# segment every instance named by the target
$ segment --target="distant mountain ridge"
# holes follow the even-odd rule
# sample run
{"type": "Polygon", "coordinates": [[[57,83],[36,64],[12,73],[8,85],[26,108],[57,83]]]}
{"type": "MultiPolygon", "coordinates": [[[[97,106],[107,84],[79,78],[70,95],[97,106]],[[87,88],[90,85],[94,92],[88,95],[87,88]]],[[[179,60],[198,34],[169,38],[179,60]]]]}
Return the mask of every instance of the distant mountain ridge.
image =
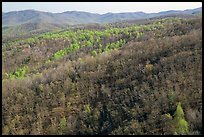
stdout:
{"type": "Polygon", "coordinates": [[[11,37],[11,38],[23,35],[32,34],[36,34],[44,32],[51,31],[57,29],[63,29],[73,25],[93,24],[98,24],[120,22],[128,21],[141,20],[158,18],[173,17],[189,17],[194,16],[194,14],[202,13],[202,7],[194,9],[188,9],[183,11],[173,10],[165,11],[157,13],[132,12],[114,13],[108,13],[102,14],[92,13],[80,11],[68,11],[60,13],[53,13],[34,10],[13,11],[5,13],[6,12],[2,12],[2,29],[3,37],[11,37]]]}
{"type": "Polygon", "coordinates": [[[109,23],[126,20],[144,19],[161,16],[172,14],[193,14],[197,13],[202,12],[202,7],[198,8],[185,10],[184,11],[174,10],[165,11],[157,13],[153,13],[135,12],[114,13],[112,13],[101,14],[78,11],[68,11],[60,13],[54,13],[38,11],[34,10],[14,11],[5,13],[4,11],[2,14],[2,26],[11,26],[20,25],[26,23],[37,23],[41,22],[55,24],[59,24],[74,25],[78,24],[99,23],[109,23]]]}

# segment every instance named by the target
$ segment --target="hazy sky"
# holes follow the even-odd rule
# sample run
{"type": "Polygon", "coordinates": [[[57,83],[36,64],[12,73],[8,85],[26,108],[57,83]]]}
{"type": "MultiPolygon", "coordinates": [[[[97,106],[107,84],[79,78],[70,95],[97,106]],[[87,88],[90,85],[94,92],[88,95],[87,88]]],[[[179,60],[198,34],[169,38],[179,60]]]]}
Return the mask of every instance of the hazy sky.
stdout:
{"type": "Polygon", "coordinates": [[[200,2],[3,2],[2,5],[2,10],[3,12],[16,11],[22,10],[33,9],[41,11],[45,11],[49,12],[58,13],[66,11],[84,11],[94,13],[98,13],[103,14],[109,12],[117,13],[122,12],[136,12],[140,11],[148,13],[164,11],[171,10],[180,10],[191,9],[195,8],[202,7],[202,3],[200,2]]]}

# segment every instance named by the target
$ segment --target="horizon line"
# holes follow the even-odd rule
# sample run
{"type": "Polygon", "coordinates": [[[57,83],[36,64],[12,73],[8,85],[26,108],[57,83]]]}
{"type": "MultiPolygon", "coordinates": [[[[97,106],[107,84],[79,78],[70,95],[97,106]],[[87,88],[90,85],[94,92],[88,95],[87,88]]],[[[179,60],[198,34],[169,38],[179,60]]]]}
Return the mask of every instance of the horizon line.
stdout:
{"type": "Polygon", "coordinates": [[[87,11],[74,10],[59,12],[42,11],[42,10],[31,9],[19,10],[10,11],[6,12],[2,11],[2,13],[18,12],[25,11],[35,11],[49,13],[55,14],[59,14],[67,12],[82,12],[94,14],[98,14],[101,15],[111,13],[115,14],[120,13],[137,13],[135,12],[139,13],[139,12],[147,14],[151,14],[163,12],[172,11],[183,11],[197,9],[202,8],[202,6],[200,7],[195,8],[180,10],[168,10],[156,12],[150,12],[136,11],[129,11],[125,12],[127,11],[122,12],[124,11],[118,12],[113,12],[99,13],[95,13],[87,11]]]}

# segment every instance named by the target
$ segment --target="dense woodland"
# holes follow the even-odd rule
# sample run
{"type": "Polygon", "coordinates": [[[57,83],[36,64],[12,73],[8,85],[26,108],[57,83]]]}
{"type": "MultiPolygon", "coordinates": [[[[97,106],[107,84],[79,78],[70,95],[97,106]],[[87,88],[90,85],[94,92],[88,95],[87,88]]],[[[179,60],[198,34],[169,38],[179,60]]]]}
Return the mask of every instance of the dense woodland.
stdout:
{"type": "Polygon", "coordinates": [[[3,134],[32,134],[36,135],[40,134],[47,135],[51,134],[56,135],[62,134],[71,135],[95,135],[99,134],[110,135],[147,135],[191,134],[189,135],[202,134],[202,21],[202,15],[189,18],[182,18],[172,17],[152,20],[141,24],[132,22],[116,23],[101,25],[89,25],[69,28],[40,34],[32,36],[6,40],[2,42],[2,126],[3,134]]]}

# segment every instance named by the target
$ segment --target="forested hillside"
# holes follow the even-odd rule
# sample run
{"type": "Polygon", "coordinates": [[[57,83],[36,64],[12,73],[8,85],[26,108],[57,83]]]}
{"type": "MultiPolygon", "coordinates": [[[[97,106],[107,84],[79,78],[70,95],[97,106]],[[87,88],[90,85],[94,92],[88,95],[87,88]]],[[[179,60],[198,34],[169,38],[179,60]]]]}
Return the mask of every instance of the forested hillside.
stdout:
{"type": "Polygon", "coordinates": [[[202,21],[202,16],[198,15],[190,18],[181,18],[175,17],[151,20],[141,24],[132,22],[128,22],[99,25],[87,25],[50,32],[44,33],[30,37],[19,38],[15,40],[7,40],[2,43],[2,126],[3,134],[10,134],[14,135],[19,134],[39,134],[48,135],[52,134],[81,135],[114,135],[118,134],[127,135],[154,135],[185,134],[195,135],[196,134],[202,134],[202,21]]]}

